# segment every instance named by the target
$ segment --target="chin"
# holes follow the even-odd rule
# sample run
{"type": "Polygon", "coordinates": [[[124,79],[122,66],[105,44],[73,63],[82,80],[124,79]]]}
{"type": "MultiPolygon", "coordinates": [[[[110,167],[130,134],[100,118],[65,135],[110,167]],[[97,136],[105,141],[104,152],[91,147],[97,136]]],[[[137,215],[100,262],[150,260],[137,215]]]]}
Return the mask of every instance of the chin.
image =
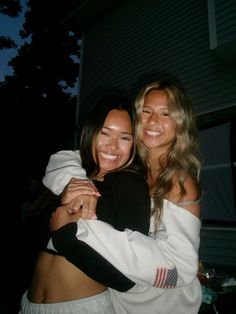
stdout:
{"type": "Polygon", "coordinates": [[[155,148],[159,146],[159,145],[160,144],[155,141],[147,140],[149,141],[143,141],[144,145],[148,148],[155,148]]]}

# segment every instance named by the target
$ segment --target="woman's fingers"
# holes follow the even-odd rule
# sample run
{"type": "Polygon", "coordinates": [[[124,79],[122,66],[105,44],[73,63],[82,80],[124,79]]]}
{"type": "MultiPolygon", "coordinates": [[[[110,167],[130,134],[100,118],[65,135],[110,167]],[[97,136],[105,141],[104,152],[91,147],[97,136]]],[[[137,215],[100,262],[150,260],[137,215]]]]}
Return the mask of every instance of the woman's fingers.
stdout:
{"type": "Polygon", "coordinates": [[[68,203],[78,195],[87,194],[98,196],[100,196],[100,195],[96,188],[91,181],[87,180],[81,180],[73,178],[72,178],[67,186],[64,190],[61,197],[62,203],[63,204],[64,204],[68,203]]]}
{"type": "Polygon", "coordinates": [[[50,221],[50,227],[51,231],[54,231],[58,229],[64,225],[71,222],[75,222],[79,220],[81,217],[81,211],[73,212],[75,213],[70,213],[70,209],[67,205],[63,205],[63,206],[58,207],[54,213],[52,215],[50,221]]]}
{"type": "Polygon", "coordinates": [[[68,208],[68,213],[72,214],[81,211],[81,217],[84,219],[96,219],[96,212],[97,200],[99,196],[101,196],[97,189],[94,185],[90,180],[83,180],[72,178],[67,186],[64,190],[62,194],[61,199],[62,204],[66,204],[68,208]]]}
{"type": "Polygon", "coordinates": [[[87,189],[81,188],[79,189],[74,190],[76,191],[65,191],[65,193],[63,192],[61,196],[61,202],[62,204],[66,204],[70,202],[74,199],[81,196],[85,195],[89,195],[92,196],[97,197],[97,193],[96,195],[93,191],[87,189]]]}
{"type": "Polygon", "coordinates": [[[96,218],[96,214],[97,198],[96,196],[92,194],[93,195],[86,194],[88,195],[81,195],[74,198],[68,205],[68,206],[71,210],[71,212],[75,212],[81,210],[81,217],[84,219],[94,219],[96,218]]]}
{"type": "Polygon", "coordinates": [[[94,185],[92,181],[88,180],[84,180],[72,178],[69,183],[68,182],[67,188],[72,189],[74,189],[82,187],[93,190],[93,191],[97,191],[97,189],[95,185],[94,185]]]}

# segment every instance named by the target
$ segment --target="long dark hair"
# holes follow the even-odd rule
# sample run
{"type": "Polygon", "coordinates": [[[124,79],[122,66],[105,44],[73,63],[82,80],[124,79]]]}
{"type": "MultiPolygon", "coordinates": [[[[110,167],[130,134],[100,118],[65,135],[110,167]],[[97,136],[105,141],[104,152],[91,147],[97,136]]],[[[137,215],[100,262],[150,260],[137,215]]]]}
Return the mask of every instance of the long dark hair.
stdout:
{"type": "MultiPolygon", "coordinates": [[[[114,109],[127,112],[130,118],[131,122],[132,132],[134,136],[135,132],[135,121],[136,119],[134,106],[128,98],[116,95],[106,95],[97,102],[90,113],[88,118],[84,125],[82,132],[80,144],[80,151],[82,166],[86,171],[88,177],[92,177],[98,174],[100,169],[94,157],[93,150],[93,146],[94,140],[98,135],[99,131],[103,128],[105,121],[110,111],[114,109]]],[[[135,140],[132,149],[129,160],[120,169],[128,168],[129,169],[134,170],[140,173],[144,176],[146,175],[146,169],[137,152],[135,140]]]]}

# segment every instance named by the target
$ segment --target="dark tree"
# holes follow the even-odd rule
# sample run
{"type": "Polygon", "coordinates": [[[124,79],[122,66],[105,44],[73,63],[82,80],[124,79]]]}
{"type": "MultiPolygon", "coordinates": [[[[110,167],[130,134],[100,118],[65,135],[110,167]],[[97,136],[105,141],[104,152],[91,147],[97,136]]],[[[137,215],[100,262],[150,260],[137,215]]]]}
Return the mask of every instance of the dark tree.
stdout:
{"type": "Polygon", "coordinates": [[[27,10],[25,14],[25,22],[20,33],[25,42],[18,50],[18,55],[9,62],[15,73],[11,76],[6,76],[5,81],[0,84],[0,94],[4,113],[6,117],[4,124],[10,137],[10,143],[20,150],[21,154],[20,161],[24,163],[28,169],[39,168],[44,169],[50,154],[60,149],[71,147],[75,124],[76,96],[69,91],[76,87],[79,70],[79,63],[80,47],[79,42],[80,34],[72,32],[69,27],[63,21],[70,10],[72,2],[67,0],[59,1],[32,0],[27,2],[27,10]]]}
{"type": "Polygon", "coordinates": [[[15,40],[13,40],[8,36],[0,36],[0,50],[5,49],[15,48],[17,47],[14,41],[15,40]]]}
{"type": "MultiPolygon", "coordinates": [[[[20,33],[25,42],[18,50],[18,54],[10,62],[14,72],[12,76],[6,76],[4,81],[0,82],[0,90],[1,108],[0,116],[2,171],[1,181],[4,186],[2,190],[2,205],[3,213],[0,219],[6,228],[1,228],[1,246],[3,255],[7,265],[0,265],[2,270],[8,268],[1,277],[4,283],[4,274],[8,274],[5,292],[9,283],[10,296],[14,299],[14,292],[11,287],[23,282],[19,276],[22,272],[16,267],[19,256],[20,244],[17,242],[19,238],[19,229],[22,205],[27,197],[27,189],[30,179],[37,176],[41,181],[46,165],[51,154],[62,149],[73,149],[73,139],[75,124],[76,95],[70,92],[71,88],[76,88],[79,71],[80,43],[80,34],[71,31],[70,26],[64,23],[65,18],[69,15],[73,1],[67,0],[56,1],[34,0],[28,0],[23,28],[20,33]],[[13,243],[9,243],[11,237],[13,243]]],[[[16,7],[8,5],[8,2],[16,5],[20,1],[0,1],[0,12],[14,16],[20,11],[16,7]]],[[[16,291],[18,298],[20,294],[16,291]]]]}
{"type": "Polygon", "coordinates": [[[0,0],[0,13],[1,13],[5,14],[11,17],[17,17],[20,12],[21,12],[22,8],[19,0],[0,0]]]}
{"type": "MultiPolygon", "coordinates": [[[[11,17],[17,17],[21,11],[22,9],[19,0],[0,0],[0,13],[7,15],[11,17]]],[[[16,47],[16,45],[13,39],[12,39],[7,36],[0,36],[0,50],[3,49],[17,48],[16,47]]]]}

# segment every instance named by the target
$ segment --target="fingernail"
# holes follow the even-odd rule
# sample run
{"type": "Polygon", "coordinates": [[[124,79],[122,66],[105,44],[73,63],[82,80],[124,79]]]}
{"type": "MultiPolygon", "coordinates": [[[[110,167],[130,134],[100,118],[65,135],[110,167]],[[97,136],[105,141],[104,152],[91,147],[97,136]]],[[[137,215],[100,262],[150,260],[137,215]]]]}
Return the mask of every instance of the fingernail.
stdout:
{"type": "Polygon", "coordinates": [[[93,194],[99,197],[102,195],[98,192],[93,192],[93,194]]]}

